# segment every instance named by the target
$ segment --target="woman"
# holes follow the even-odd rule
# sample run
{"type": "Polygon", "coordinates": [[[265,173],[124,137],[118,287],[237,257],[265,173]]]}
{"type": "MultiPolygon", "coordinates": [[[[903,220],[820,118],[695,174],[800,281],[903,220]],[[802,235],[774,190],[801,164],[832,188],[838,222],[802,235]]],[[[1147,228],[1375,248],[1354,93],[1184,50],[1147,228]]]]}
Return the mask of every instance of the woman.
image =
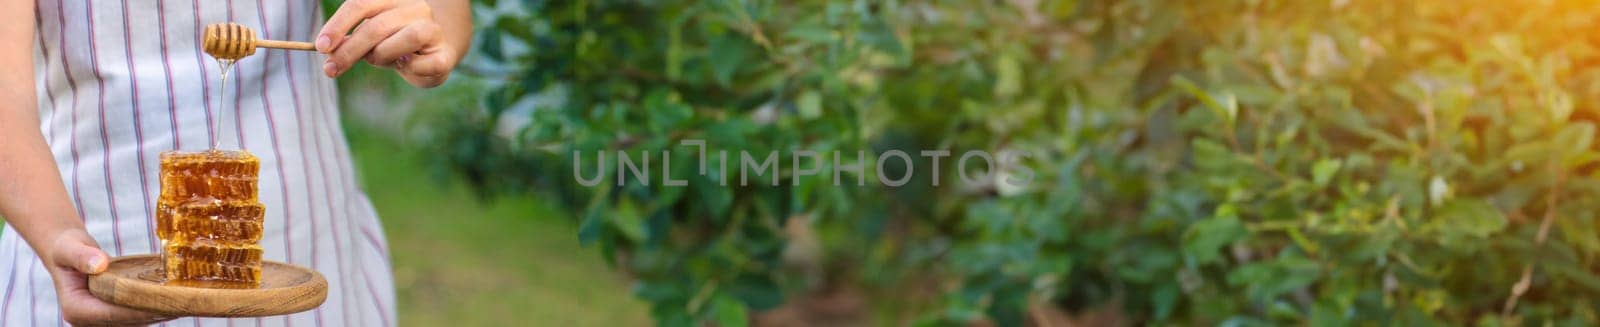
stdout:
{"type": "Polygon", "coordinates": [[[338,123],[337,94],[332,80],[360,61],[391,69],[417,88],[439,86],[468,48],[471,31],[469,6],[466,0],[352,0],[344,3],[322,24],[318,1],[306,0],[0,0],[0,8],[22,8],[0,22],[0,99],[0,157],[0,213],[7,221],[0,245],[0,325],[143,325],[182,318],[171,325],[395,325],[395,301],[385,243],[374,211],[352,177],[349,153],[338,123]],[[86,287],[86,275],[105,270],[109,257],[157,252],[151,217],[158,188],[159,153],[171,150],[205,150],[215,136],[225,149],[242,148],[261,158],[260,199],[268,208],[263,244],[266,259],[311,267],[323,273],[331,283],[327,302],[316,310],[286,316],[229,320],[164,317],[110,305],[91,296],[86,287]],[[262,50],[236,64],[223,94],[218,64],[197,46],[203,25],[233,21],[256,29],[263,39],[314,41],[319,53],[262,50]]]}

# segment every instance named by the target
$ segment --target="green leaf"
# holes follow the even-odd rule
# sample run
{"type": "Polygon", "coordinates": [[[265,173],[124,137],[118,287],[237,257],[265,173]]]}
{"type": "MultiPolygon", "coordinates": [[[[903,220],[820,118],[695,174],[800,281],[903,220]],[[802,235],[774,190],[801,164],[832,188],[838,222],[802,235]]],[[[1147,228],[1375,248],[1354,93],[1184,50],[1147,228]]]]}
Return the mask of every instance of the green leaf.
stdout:
{"type": "Polygon", "coordinates": [[[1567,121],[1574,111],[1575,105],[1571,95],[1564,90],[1557,88],[1553,88],[1541,94],[1544,97],[1543,102],[1547,103],[1550,111],[1551,121],[1556,122],[1563,122],[1567,121]]]}
{"type": "Polygon", "coordinates": [[[727,285],[727,292],[752,309],[763,310],[774,308],[782,304],[784,299],[781,287],[774,281],[770,275],[758,274],[744,274],[737,278],[731,283],[727,285]]]}
{"type": "Polygon", "coordinates": [[[856,31],[856,37],[864,43],[873,47],[881,53],[886,54],[898,63],[902,63],[909,59],[911,51],[902,41],[884,17],[867,16],[860,29],[856,31]]]}
{"type": "Polygon", "coordinates": [[[633,201],[625,198],[617,203],[618,207],[613,210],[610,221],[612,226],[618,229],[624,237],[636,243],[644,240],[645,236],[645,223],[642,215],[633,201]]]}
{"type": "Polygon", "coordinates": [[[1236,120],[1238,109],[1237,99],[1231,93],[1227,93],[1220,99],[1205,90],[1201,89],[1197,84],[1184,77],[1174,75],[1170,82],[1181,90],[1196,98],[1207,108],[1211,110],[1224,119],[1231,126],[1236,120]]]}
{"type": "Polygon", "coordinates": [[[1441,205],[1438,211],[1436,219],[1439,227],[1446,237],[1462,237],[1483,238],[1500,231],[1506,227],[1507,221],[1502,213],[1482,199],[1452,198],[1441,205]]]}
{"type": "Polygon", "coordinates": [[[800,116],[807,120],[814,119],[822,115],[821,97],[814,91],[808,90],[801,93],[797,98],[796,103],[800,116]]]}
{"type": "Polygon", "coordinates": [[[1552,154],[1550,150],[1551,146],[1548,142],[1535,140],[1530,142],[1519,143],[1506,150],[1502,157],[1506,160],[1514,162],[1520,162],[1525,165],[1528,164],[1533,164],[1544,161],[1552,154]]]}
{"type": "Polygon", "coordinates": [[[1238,219],[1235,207],[1227,204],[1218,207],[1212,217],[1200,220],[1189,227],[1183,236],[1183,253],[1197,264],[1203,264],[1215,262],[1221,259],[1221,254],[1224,247],[1245,237],[1248,233],[1243,223],[1238,219]]]}
{"type": "Polygon", "coordinates": [[[635,295],[644,300],[655,302],[661,302],[679,300],[687,300],[689,295],[682,284],[645,280],[641,280],[634,283],[632,290],[635,295]]]}
{"type": "Polygon", "coordinates": [[[1286,229],[1286,231],[1291,240],[1304,251],[1309,254],[1316,255],[1320,250],[1320,246],[1315,242],[1306,237],[1300,230],[1300,227],[1294,227],[1286,229]]]}
{"type": "Polygon", "coordinates": [[[1176,284],[1168,283],[1158,287],[1151,297],[1151,301],[1154,308],[1154,317],[1158,320],[1164,320],[1171,316],[1178,303],[1179,294],[1180,290],[1176,284]]]}
{"type": "Polygon", "coordinates": [[[747,46],[744,38],[736,34],[729,33],[713,39],[710,46],[709,60],[714,78],[720,86],[729,86],[736,72],[743,66],[749,46],[747,46]]]}
{"type": "Polygon", "coordinates": [[[1342,162],[1340,159],[1330,158],[1325,158],[1316,162],[1313,167],[1313,183],[1320,188],[1326,186],[1333,176],[1342,166],[1342,162]]]}
{"type": "Polygon", "coordinates": [[[1257,302],[1266,302],[1275,297],[1309,285],[1319,279],[1321,274],[1321,269],[1317,263],[1298,255],[1282,255],[1272,260],[1245,264],[1228,273],[1227,280],[1230,285],[1244,286],[1250,299],[1257,302]]]}
{"type": "Polygon", "coordinates": [[[486,58],[497,61],[504,61],[505,59],[501,38],[501,34],[498,29],[487,29],[478,36],[479,40],[476,42],[478,52],[484,55],[486,58]]]}
{"type": "Polygon", "coordinates": [[[1194,159],[1201,168],[1208,170],[1218,170],[1226,168],[1233,162],[1234,154],[1224,145],[1213,140],[1204,138],[1196,138],[1190,142],[1194,153],[1194,159]]]}
{"type": "Polygon", "coordinates": [[[800,24],[787,31],[785,35],[802,41],[821,44],[834,42],[838,36],[836,32],[823,26],[815,24],[800,24]]]}
{"type": "Polygon", "coordinates": [[[1562,153],[1569,154],[1564,157],[1572,157],[1586,153],[1593,153],[1591,148],[1595,131],[1594,125],[1587,122],[1577,122],[1579,123],[1568,124],[1561,127],[1552,138],[1563,150],[1562,153]]]}
{"type": "Polygon", "coordinates": [[[603,217],[598,210],[584,210],[585,214],[579,226],[577,235],[580,244],[585,246],[593,244],[600,236],[605,225],[603,217]]]}
{"type": "Polygon", "coordinates": [[[749,325],[749,318],[747,308],[740,302],[732,297],[722,296],[717,296],[713,301],[711,308],[711,315],[715,323],[720,327],[740,327],[749,325]]]}
{"type": "Polygon", "coordinates": [[[1020,63],[1013,57],[1006,55],[1001,55],[996,60],[995,66],[996,74],[996,79],[993,93],[998,97],[1005,98],[1015,96],[1021,91],[1022,87],[1023,72],[1020,63]]]}
{"type": "Polygon", "coordinates": [[[1572,217],[1567,219],[1555,219],[1555,224],[1563,239],[1586,252],[1595,253],[1600,251],[1600,236],[1594,227],[1592,218],[1588,217],[1581,218],[1577,217],[1572,217]]]}

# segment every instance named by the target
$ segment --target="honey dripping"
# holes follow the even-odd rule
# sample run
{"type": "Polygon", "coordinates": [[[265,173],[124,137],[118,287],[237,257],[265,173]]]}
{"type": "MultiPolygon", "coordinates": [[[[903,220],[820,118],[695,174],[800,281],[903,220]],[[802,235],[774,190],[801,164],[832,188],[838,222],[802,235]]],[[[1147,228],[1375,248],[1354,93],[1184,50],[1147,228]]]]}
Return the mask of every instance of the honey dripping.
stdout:
{"type": "MultiPolygon", "coordinates": [[[[225,59],[220,57],[216,59],[221,69],[220,76],[221,86],[219,99],[225,98],[228,83],[228,77],[234,66],[237,62],[237,59],[225,59]]],[[[212,122],[211,149],[215,150],[219,148],[219,137],[216,135],[220,134],[220,122],[222,119],[222,112],[227,112],[226,107],[224,110],[219,111],[215,118],[212,122]]],[[[223,100],[221,106],[225,108],[230,101],[223,100]]],[[[242,145],[242,139],[238,140],[242,145]]]]}

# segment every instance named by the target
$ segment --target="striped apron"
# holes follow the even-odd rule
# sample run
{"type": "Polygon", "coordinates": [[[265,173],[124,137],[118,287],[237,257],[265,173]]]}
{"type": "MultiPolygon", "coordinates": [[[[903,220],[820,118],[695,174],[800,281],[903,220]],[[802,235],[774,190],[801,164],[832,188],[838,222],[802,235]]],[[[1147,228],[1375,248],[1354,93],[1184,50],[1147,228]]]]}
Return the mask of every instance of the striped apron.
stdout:
{"type": "MultiPolygon", "coordinates": [[[[216,136],[223,149],[246,149],[261,159],[259,196],[267,208],[263,240],[264,259],[311,267],[326,276],[330,286],[327,301],[318,309],[292,315],[241,319],[185,318],[162,324],[172,326],[387,326],[396,324],[394,288],[384,235],[371,204],[354,179],[350,155],[339,121],[336,86],[320,73],[323,55],[264,49],[240,61],[231,72],[224,93],[218,62],[201,52],[198,42],[203,25],[231,21],[256,29],[261,38],[310,41],[322,23],[318,0],[38,0],[36,7],[38,36],[34,60],[41,133],[45,136],[69,194],[91,234],[111,256],[156,253],[158,241],[153,232],[154,203],[159,193],[159,153],[171,150],[205,150],[216,136]]],[[[0,240],[0,326],[63,326],[51,280],[34,251],[7,225],[0,240]]]]}

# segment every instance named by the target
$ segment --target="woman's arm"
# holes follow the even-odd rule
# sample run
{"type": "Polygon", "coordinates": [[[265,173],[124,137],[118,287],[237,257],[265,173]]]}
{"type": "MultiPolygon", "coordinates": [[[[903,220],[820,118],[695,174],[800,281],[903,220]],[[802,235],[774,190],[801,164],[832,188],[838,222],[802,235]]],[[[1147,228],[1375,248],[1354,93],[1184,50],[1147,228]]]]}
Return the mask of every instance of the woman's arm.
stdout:
{"type": "Polygon", "coordinates": [[[471,7],[468,0],[347,0],[327,21],[315,43],[319,52],[330,55],[324,65],[325,75],[336,77],[347,71],[357,60],[364,60],[370,64],[393,69],[412,85],[426,88],[441,85],[469,48],[472,35],[471,7]],[[355,32],[346,35],[353,27],[355,32]]]}
{"type": "MultiPolygon", "coordinates": [[[[166,318],[114,306],[92,297],[87,288],[87,274],[98,273],[106,269],[108,258],[86,231],[84,225],[70,201],[56,165],[40,131],[32,58],[36,38],[34,10],[14,10],[7,19],[0,20],[0,99],[11,99],[0,103],[0,214],[40,256],[54,281],[64,319],[72,324],[133,324],[158,322],[166,318]]],[[[0,0],[0,8],[35,8],[34,0],[0,0]]]]}

